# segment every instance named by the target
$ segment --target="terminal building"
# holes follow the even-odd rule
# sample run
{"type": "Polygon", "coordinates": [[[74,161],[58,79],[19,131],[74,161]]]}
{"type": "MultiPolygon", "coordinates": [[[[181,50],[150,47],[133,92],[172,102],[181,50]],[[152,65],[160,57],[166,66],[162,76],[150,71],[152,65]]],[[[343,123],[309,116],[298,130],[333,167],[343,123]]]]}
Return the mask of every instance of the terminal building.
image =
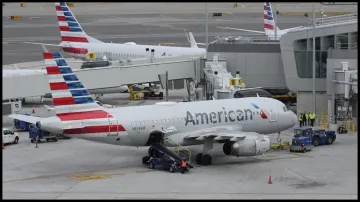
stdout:
{"type": "MultiPolygon", "coordinates": [[[[215,43],[209,45],[207,58],[211,58],[214,54],[219,54],[219,60],[225,60],[228,71],[234,75],[239,71],[247,87],[253,87],[262,86],[271,93],[282,92],[289,90],[297,93],[297,110],[298,114],[302,112],[312,112],[312,94],[313,84],[312,80],[313,54],[313,27],[310,25],[298,30],[289,32],[281,37],[280,41],[274,41],[250,39],[241,37],[233,38],[228,37],[220,39],[215,43]]],[[[355,129],[357,129],[357,55],[357,38],[358,34],[357,17],[357,13],[339,16],[322,18],[316,21],[315,32],[315,62],[316,94],[316,106],[317,124],[321,125],[321,121],[327,122],[326,119],[334,124],[336,120],[342,121],[347,120],[351,120],[351,124],[355,124],[355,129]],[[354,85],[340,84],[347,81],[354,85]],[[349,71],[345,76],[344,70],[349,71]],[[335,84],[333,80],[339,81],[335,84]]]]}

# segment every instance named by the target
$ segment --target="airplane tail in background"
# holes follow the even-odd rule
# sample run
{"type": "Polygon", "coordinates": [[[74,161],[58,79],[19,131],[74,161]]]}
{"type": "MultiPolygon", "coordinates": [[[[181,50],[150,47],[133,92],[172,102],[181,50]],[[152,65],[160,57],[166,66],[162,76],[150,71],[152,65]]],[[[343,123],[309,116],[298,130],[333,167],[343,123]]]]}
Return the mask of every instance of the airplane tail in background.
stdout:
{"type": "MultiPolygon", "coordinates": [[[[45,62],[46,69],[53,101],[55,111],[58,117],[61,114],[69,114],[69,112],[77,114],[72,116],[80,116],[77,118],[81,119],[81,114],[91,111],[99,111],[91,113],[91,117],[92,116],[104,116],[100,118],[106,118],[106,112],[101,110],[104,110],[104,108],[98,105],[77,77],[59,52],[53,52],[45,51],[43,54],[45,62]]],[[[88,113],[87,116],[90,116],[88,113]]]]}
{"type": "Polygon", "coordinates": [[[81,27],[80,24],[75,17],[65,2],[56,2],[55,4],[58,22],[59,22],[60,32],[62,42],[68,43],[69,42],[93,43],[103,43],[103,42],[91,37],[87,35],[81,27]]]}
{"type": "MultiPolygon", "coordinates": [[[[275,23],[274,16],[272,11],[270,2],[265,2],[264,5],[264,28],[265,32],[268,37],[271,36],[275,36],[275,23]]],[[[281,31],[276,25],[277,32],[279,33],[281,31]]]]}
{"type": "Polygon", "coordinates": [[[191,46],[191,48],[198,48],[197,44],[193,35],[192,32],[189,32],[189,38],[191,46]]]}

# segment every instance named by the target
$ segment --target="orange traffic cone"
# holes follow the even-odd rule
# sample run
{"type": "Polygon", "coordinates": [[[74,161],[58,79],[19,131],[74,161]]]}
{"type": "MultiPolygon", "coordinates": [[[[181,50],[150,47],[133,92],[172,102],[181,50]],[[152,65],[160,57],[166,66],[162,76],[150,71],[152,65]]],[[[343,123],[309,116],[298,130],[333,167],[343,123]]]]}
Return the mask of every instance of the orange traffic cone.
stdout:
{"type": "Polygon", "coordinates": [[[33,106],[32,111],[32,113],[35,113],[35,110],[33,106]]]}
{"type": "Polygon", "coordinates": [[[272,184],[272,180],[271,171],[270,172],[269,179],[268,180],[268,184],[272,184]]]}

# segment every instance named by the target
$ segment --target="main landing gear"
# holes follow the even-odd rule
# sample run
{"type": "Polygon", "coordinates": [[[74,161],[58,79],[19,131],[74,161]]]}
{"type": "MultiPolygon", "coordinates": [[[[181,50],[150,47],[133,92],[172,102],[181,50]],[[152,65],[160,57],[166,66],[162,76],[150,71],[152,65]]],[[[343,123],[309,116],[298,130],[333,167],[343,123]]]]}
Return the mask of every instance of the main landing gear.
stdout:
{"type": "Polygon", "coordinates": [[[213,149],[213,141],[214,140],[205,138],[203,150],[203,153],[200,153],[195,156],[195,160],[196,164],[201,165],[205,165],[205,166],[213,164],[212,163],[212,157],[208,154],[206,153],[210,150],[213,149]]]}

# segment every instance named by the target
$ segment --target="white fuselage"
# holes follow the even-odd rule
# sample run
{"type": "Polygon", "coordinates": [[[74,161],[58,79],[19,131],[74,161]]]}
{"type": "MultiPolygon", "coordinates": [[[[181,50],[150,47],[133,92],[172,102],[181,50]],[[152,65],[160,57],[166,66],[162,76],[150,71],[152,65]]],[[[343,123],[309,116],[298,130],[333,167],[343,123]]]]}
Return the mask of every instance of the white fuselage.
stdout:
{"type": "Polygon", "coordinates": [[[241,128],[240,132],[255,132],[261,134],[266,134],[279,132],[291,127],[296,123],[297,117],[292,111],[284,111],[284,104],[276,100],[269,98],[257,98],[249,98],[222,100],[212,100],[195,102],[173,103],[161,103],[153,105],[130,107],[125,107],[110,109],[106,110],[114,117],[112,118],[97,120],[81,120],[82,124],[91,125],[114,125],[121,124],[126,131],[121,132],[101,133],[74,134],[69,136],[77,138],[100,142],[104,142],[110,144],[134,146],[145,146],[150,134],[155,131],[165,131],[169,128],[175,128],[175,134],[181,133],[185,133],[190,131],[224,125],[235,125],[241,128]],[[268,119],[263,119],[260,115],[260,110],[266,111],[268,119]],[[251,103],[255,104],[260,107],[257,110],[251,103]]]}
{"type": "MultiPolygon", "coordinates": [[[[131,44],[103,43],[82,43],[72,42],[70,43],[61,43],[61,45],[67,45],[73,47],[79,48],[83,48],[87,49],[88,53],[95,53],[97,59],[101,59],[104,55],[110,60],[131,59],[146,58],[150,58],[151,50],[154,49],[154,57],[171,56],[184,56],[184,55],[200,57],[205,57],[206,49],[202,48],[178,47],[161,46],[141,45],[131,44]],[[150,49],[147,54],[146,48],[150,49]]],[[[66,52],[75,58],[84,59],[88,59],[87,54],[69,53],[67,50],[66,52]]]]}

